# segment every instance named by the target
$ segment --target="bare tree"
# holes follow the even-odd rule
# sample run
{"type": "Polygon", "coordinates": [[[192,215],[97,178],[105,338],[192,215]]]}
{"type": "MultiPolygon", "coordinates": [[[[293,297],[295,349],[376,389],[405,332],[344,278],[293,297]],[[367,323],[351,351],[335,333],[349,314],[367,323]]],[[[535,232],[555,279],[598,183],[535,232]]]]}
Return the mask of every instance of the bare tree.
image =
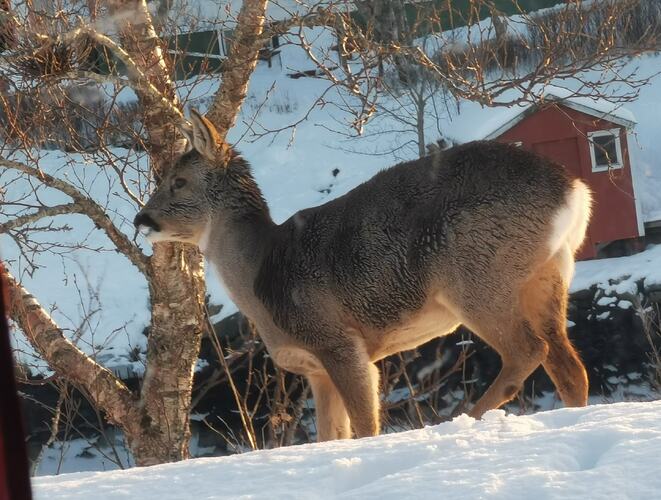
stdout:
{"type": "MultiPolygon", "coordinates": [[[[76,385],[123,430],[137,463],[141,466],[188,457],[189,417],[193,374],[201,337],[207,326],[204,308],[204,284],[203,261],[198,249],[188,245],[157,244],[149,257],[123,232],[93,196],[68,178],[40,169],[38,162],[31,164],[28,153],[24,162],[0,158],[0,165],[68,197],[72,201],[57,205],[45,205],[22,214],[3,224],[3,229],[24,247],[29,240],[18,236],[25,226],[56,215],[78,213],[90,218],[112,243],[146,279],[149,287],[151,318],[145,374],[139,394],[133,393],[115,376],[77,348],[39,303],[13,277],[9,278],[12,301],[12,316],[35,348],[57,374],[76,385]]],[[[97,78],[81,69],[77,59],[91,40],[114,51],[128,69],[129,81],[120,82],[132,86],[138,96],[145,132],[144,143],[151,157],[149,174],[159,179],[183,145],[178,128],[183,116],[170,76],[170,71],[145,1],[111,1],[104,5],[108,18],[119,34],[119,42],[103,34],[93,25],[68,25],[61,18],[48,18],[48,12],[30,11],[31,19],[40,19],[21,33],[23,52],[12,54],[8,62],[20,70],[33,69],[39,78],[38,85],[3,95],[3,107],[10,133],[29,148],[32,143],[27,130],[18,124],[26,118],[15,105],[20,97],[27,98],[27,90],[34,92],[31,103],[38,103],[40,98],[66,105],[66,99],[57,83],[66,79],[97,78]]],[[[246,28],[237,32],[229,64],[241,70],[226,79],[214,104],[230,128],[245,94],[247,80],[255,64],[266,2],[246,1],[238,19],[246,28]]],[[[117,170],[129,200],[139,204],[139,195],[133,194],[129,173],[117,170]]]]}
{"type": "MultiPolygon", "coordinates": [[[[659,48],[661,34],[661,8],[657,3],[638,0],[591,2],[570,1],[538,13],[525,11],[513,1],[509,10],[518,15],[506,21],[490,1],[474,0],[464,7],[455,6],[450,2],[356,2],[358,16],[350,9],[341,7],[345,2],[317,2],[309,13],[293,15],[289,20],[274,24],[270,32],[282,33],[295,26],[330,26],[337,33],[340,52],[353,60],[354,64],[327,64],[331,58],[315,54],[303,31],[297,31],[298,42],[319,67],[318,73],[356,98],[344,109],[354,116],[352,124],[358,133],[377,110],[385,64],[397,69],[417,65],[426,69],[445,91],[457,99],[474,101],[487,106],[509,106],[543,99],[544,87],[552,81],[566,85],[574,97],[588,96],[623,103],[636,98],[640,87],[649,82],[649,76],[623,70],[630,57],[659,48]],[[411,11],[406,21],[400,17],[403,6],[411,11]],[[618,90],[608,88],[617,83],[618,90]]],[[[406,80],[406,72],[400,72],[402,83],[406,80]]]]}
{"type": "Polygon", "coordinates": [[[376,111],[368,129],[361,136],[366,139],[386,135],[393,137],[392,147],[386,150],[361,152],[365,154],[391,155],[398,160],[410,159],[413,154],[422,157],[428,154],[428,147],[432,139],[428,137],[429,129],[433,130],[433,141],[444,140],[444,133],[439,124],[455,112],[456,101],[427,67],[403,60],[398,61],[390,70],[385,71],[381,81],[380,97],[376,103],[376,111]]]}

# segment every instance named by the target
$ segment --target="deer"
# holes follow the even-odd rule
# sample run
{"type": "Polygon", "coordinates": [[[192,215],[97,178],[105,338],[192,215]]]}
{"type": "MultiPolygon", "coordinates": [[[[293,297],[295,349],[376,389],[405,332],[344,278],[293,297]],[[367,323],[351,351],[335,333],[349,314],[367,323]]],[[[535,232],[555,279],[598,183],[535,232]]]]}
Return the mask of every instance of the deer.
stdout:
{"type": "Polygon", "coordinates": [[[316,207],[301,210],[280,225],[274,222],[248,162],[220,137],[210,120],[194,110],[183,131],[188,143],[133,221],[136,227],[152,245],[166,240],[198,245],[241,312],[254,324],[276,366],[308,378],[315,404],[318,441],[379,435],[380,428],[379,376],[374,362],[453,332],[460,324],[467,327],[501,356],[500,373],[467,414],[475,419],[513,399],[529,375],[542,364],[565,406],[586,406],[589,385],[584,365],[568,337],[566,325],[568,289],[575,267],[574,257],[585,236],[591,210],[591,192],[582,180],[570,177],[565,168],[520,147],[489,141],[471,142],[390,167],[343,195],[316,207]]]}

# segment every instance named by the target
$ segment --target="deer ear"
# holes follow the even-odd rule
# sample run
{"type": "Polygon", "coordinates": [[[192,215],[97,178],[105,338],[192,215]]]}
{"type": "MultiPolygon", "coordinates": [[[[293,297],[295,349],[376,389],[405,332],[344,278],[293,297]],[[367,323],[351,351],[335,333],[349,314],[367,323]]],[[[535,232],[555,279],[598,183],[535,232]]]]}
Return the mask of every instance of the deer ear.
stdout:
{"type": "Polygon", "coordinates": [[[194,149],[198,151],[201,155],[210,160],[216,160],[219,153],[222,149],[222,144],[218,134],[212,123],[195,110],[191,110],[191,125],[190,134],[184,130],[184,134],[189,137],[189,141],[194,149]]]}
{"type": "Polygon", "coordinates": [[[193,125],[188,121],[184,120],[182,124],[179,125],[179,129],[183,136],[184,136],[185,144],[183,148],[182,154],[186,154],[190,152],[193,148],[193,125]]]}

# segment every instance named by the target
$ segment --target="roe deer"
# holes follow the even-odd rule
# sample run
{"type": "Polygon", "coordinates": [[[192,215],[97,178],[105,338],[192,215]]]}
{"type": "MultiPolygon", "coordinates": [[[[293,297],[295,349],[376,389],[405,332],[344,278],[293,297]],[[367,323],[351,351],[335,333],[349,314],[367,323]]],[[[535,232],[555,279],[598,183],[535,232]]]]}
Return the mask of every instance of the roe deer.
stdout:
{"type": "Polygon", "coordinates": [[[512,399],[530,374],[542,363],[566,406],[581,406],[587,404],[587,374],[566,333],[567,288],[573,273],[574,254],[585,236],[592,196],[582,181],[570,178],[563,168],[520,148],[492,142],[473,142],[384,170],[350,192],[323,205],[298,212],[281,225],[275,225],[247,162],[220,138],[208,120],[193,111],[188,151],[177,161],[133,223],[151,242],[176,241],[198,244],[219,275],[235,304],[254,322],[276,365],[309,378],[315,400],[319,441],[351,437],[351,427],[359,438],[379,433],[378,374],[373,362],[452,332],[460,324],[464,324],[500,354],[503,369],[469,413],[476,418],[512,399]]]}

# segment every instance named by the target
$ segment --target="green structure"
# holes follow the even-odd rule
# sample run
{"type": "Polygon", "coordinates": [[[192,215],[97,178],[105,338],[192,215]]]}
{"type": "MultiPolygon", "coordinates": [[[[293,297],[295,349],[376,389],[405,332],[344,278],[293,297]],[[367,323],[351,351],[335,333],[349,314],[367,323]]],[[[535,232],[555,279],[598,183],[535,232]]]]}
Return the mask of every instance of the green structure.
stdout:
{"type": "Polygon", "coordinates": [[[562,2],[562,0],[492,0],[488,5],[484,2],[478,2],[479,9],[475,7],[475,2],[470,0],[433,0],[426,2],[407,3],[404,7],[408,26],[419,26],[417,36],[428,34],[432,32],[447,31],[478,22],[491,16],[493,9],[502,15],[509,16],[531,12],[546,8],[552,7],[562,2]]]}
{"type": "MultiPolygon", "coordinates": [[[[419,37],[430,33],[450,30],[478,22],[491,16],[493,12],[508,16],[535,11],[556,5],[562,0],[492,0],[488,6],[479,1],[477,8],[472,0],[432,0],[428,1],[405,3],[404,8],[408,27],[415,30],[414,37],[419,37]]],[[[221,72],[223,60],[227,57],[232,37],[232,31],[219,29],[177,34],[164,38],[165,44],[174,68],[175,78],[181,80],[203,73],[221,72]]],[[[111,56],[105,48],[93,49],[90,63],[94,70],[105,74],[126,72],[122,64],[111,56]]],[[[270,62],[272,56],[278,54],[278,37],[273,37],[260,54],[260,58],[270,62]]],[[[367,22],[357,11],[351,15],[358,26],[366,26],[367,22]]]]}

